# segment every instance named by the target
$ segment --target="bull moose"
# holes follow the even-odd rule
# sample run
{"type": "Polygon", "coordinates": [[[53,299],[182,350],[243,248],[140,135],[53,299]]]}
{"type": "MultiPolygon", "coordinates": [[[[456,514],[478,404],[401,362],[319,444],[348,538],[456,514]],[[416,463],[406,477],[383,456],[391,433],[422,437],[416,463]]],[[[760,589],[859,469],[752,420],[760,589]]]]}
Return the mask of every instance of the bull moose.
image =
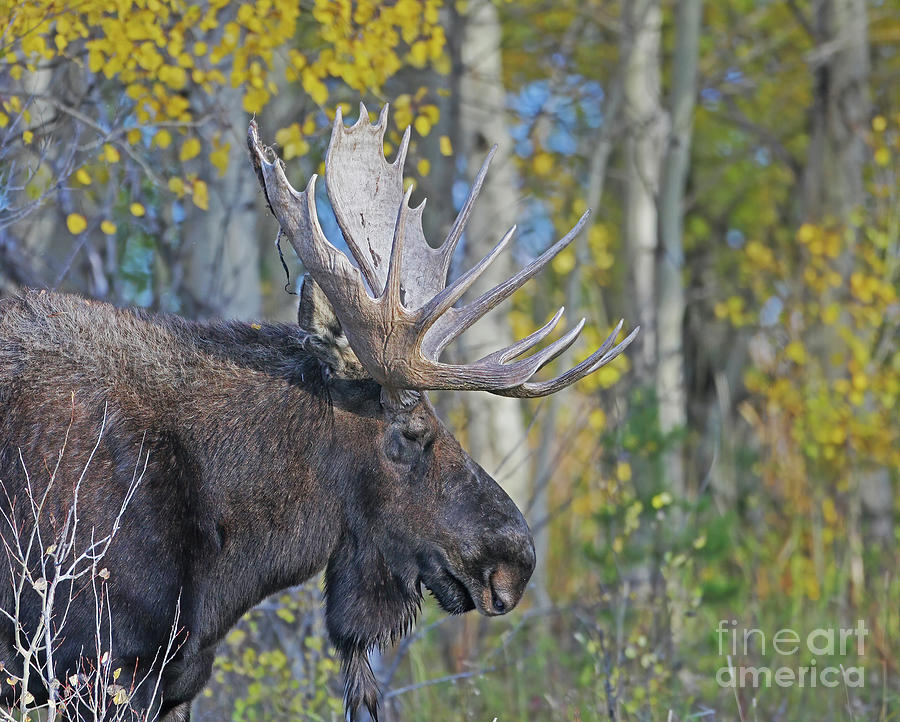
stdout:
{"type": "Polygon", "coordinates": [[[393,164],[383,154],[387,107],[373,125],[364,106],[357,123],[347,128],[337,112],[326,158],[325,179],[328,195],[355,265],[325,237],[316,215],[314,175],[303,193],[291,188],[280,160],[260,143],[255,122],[249,128],[249,154],[269,206],[307,271],[300,296],[299,325],[191,321],[35,290],[0,302],[0,532],[8,564],[0,564],[0,660],[15,686],[3,685],[3,704],[12,705],[24,694],[39,703],[63,699],[84,675],[115,668],[119,687],[143,719],[188,720],[191,702],[209,678],[216,645],[241,615],[267,596],[324,570],[326,630],[344,662],[346,707],[351,717],[364,705],[376,716],[378,688],[366,655],[402,636],[414,622],[424,586],[451,615],[475,609],[487,616],[505,614],[517,605],[535,566],[534,542],[521,512],[491,476],[468,456],[435,414],[426,390],[479,390],[510,397],[545,397],[585,377],[617,356],[637,333],[614,346],[622,322],[594,354],[553,380],[535,381],[532,376],[574,342],[585,321],[527,357],[558,325],[563,309],[532,335],[476,361],[457,365],[438,361],[445,346],[525,283],[571,242],[587,218],[522,270],[469,303],[456,304],[513,237],[514,226],[479,264],[448,283],[449,266],[494,154],[492,149],[443,245],[430,247],[422,231],[422,205],[411,209],[402,173],[410,136],[408,128],[393,164]],[[67,553],[103,546],[102,567],[61,578],[64,553],[46,541],[68,533],[67,553]],[[154,685],[138,685],[161,661],[166,663],[154,685]],[[30,647],[22,642],[45,634],[54,644],[30,647]]]}

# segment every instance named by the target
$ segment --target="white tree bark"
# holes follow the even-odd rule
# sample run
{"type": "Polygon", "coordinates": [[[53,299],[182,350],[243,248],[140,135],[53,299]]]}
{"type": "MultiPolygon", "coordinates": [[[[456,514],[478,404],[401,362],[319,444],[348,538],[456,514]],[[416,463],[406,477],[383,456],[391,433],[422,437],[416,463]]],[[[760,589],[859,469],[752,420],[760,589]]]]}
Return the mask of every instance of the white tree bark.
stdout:
{"type": "MultiPolygon", "coordinates": [[[[690,158],[692,123],[697,87],[697,68],[702,0],[678,0],[675,30],[676,41],[670,98],[671,128],[669,135],[660,198],[660,214],[659,223],[661,247],[658,268],[659,275],[656,386],[659,399],[659,424],[665,434],[686,424],[686,400],[683,347],[683,327],[685,307],[683,280],[684,253],[682,236],[684,209],[683,199],[690,158]]],[[[680,496],[685,493],[683,447],[679,444],[669,452],[664,466],[670,487],[680,496]]]]}
{"type": "MultiPolygon", "coordinates": [[[[499,148],[466,230],[463,267],[469,268],[482,258],[516,220],[518,194],[515,168],[511,157],[513,144],[506,121],[506,94],[501,75],[501,28],[496,8],[489,2],[470,3],[467,15],[461,18],[462,32],[459,50],[462,74],[459,80],[458,115],[460,148],[454,149],[465,157],[468,178],[472,179],[492,144],[497,143],[499,148]]],[[[527,452],[520,401],[482,393],[471,393],[464,396],[469,418],[467,434],[470,453],[489,473],[497,475],[504,488],[522,509],[527,504],[529,495],[528,465],[515,463],[527,452]]],[[[469,361],[514,341],[502,307],[484,318],[463,335],[461,342],[462,352],[469,361]]],[[[496,260],[471,293],[477,293],[500,282],[514,272],[513,253],[506,253],[496,260]]]]}
{"type": "Polygon", "coordinates": [[[624,4],[624,14],[629,27],[626,31],[634,42],[627,61],[624,94],[624,117],[628,134],[625,145],[625,234],[636,316],[641,328],[635,355],[638,378],[645,383],[653,383],[657,351],[656,288],[657,284],[656,261],[658,242],[658,222],[657,199],[660,183],[663,133],[665,128],[660,85],[660,44],[661,12],[659,0],[627,0],[624,4]]]}
{"type": "MultiPolygon", "coordinates": [[[[814,5],[813,28],[816,34],[817,46],[810,56],[815,67],[814,108],[804,180],[805,218],[817,221],[835,218],[846,223],[852,210],[864,202],[864,172],[868,154],[865,137],[872,108],[867,86],[870,74],[867,5],[866,0],[818,0],[814,5]]],[[[889,473],[886,469],[860,473],[858,490],[861,509],[870,517],[865,523],[871,536],[882,541],[891,539],[893,496],[889,473]]],[[[856,541],[851,568],[855,588],[863,589],[862,542],[856,541]]],[[[831,335],[827,328],[820,340],[822,354],[829,353],[831,335]]],[[[843,272],[848,275],[853,260],[848,252],[843,272]]],[[[849,536],[858,540],[862,535],[860,529],[852,528],[849,536]]],[[[861,522],[858,513],[854,520],[861,522]]]]}
{"type": "Polygon", "coordinates": [[[198,302],[197,311],[200,315],[253,320],[261,315],[261,300],[258,233],[259,210],[256,203],[257,195],[256,178],[248,171],[245,138],[249,116],[243,111],[239,94],[230,90],[226,99],[218,98],[226,109],[227,124],[222,137],[230,143],[228,168],[225,177],[215,184],[210,184],[209,209],[205,212],[195,208],[191,210],[185,224],[185,237],[189,246],[188,289],[198,302]]]}
{"type": "Polygon", "coordinates": [[[872,107],[868,93],[869,57],[867,6],[865,0],[817,0],[813,5],[813,24],[818,46],[809,56],[814,70],[814,103],[810,144],[804,182],[805,215],[816,220],[830,214],[844,220],[851,210],[862,202],[864,196],[863,170],[868,158],[864,135],[872,107]]]}

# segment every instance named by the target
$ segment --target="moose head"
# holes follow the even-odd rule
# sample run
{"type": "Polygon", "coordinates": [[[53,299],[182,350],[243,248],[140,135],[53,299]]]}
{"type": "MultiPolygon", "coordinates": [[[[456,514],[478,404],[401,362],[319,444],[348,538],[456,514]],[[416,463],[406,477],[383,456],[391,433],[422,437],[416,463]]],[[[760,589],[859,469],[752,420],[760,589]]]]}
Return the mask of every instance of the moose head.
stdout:
{"type": "Polygon", "coordinates": [[[423,204],[410,208],[411,189],[404,192],[403,168],[411,133],[407,127],[394,162],[388,163],[383,152],[387,106],[373,125],[363,104],[358,122],[347,128],[338,109],[325,161],[325,182],[330,201],[355,265],[326,238],[316,212],[316,175],[300,193],[287,180],[282,162],[260,142],[256,122],[250,124],[248,139],[252,163],[271,211],[308,272],[301,291],[300,324],[309,335],[307,347],[329,372],[337,405],[377,423],[358,428],[367,438],[351,443],[358,483],[346,492],[360,498],[353,508],[366,510],[331,556],[326,573],[326,613],[329,632],[345,662],[347,707],[352,711],[364,703],[375,716],[377,688],[366,658],[369,648],[396,639],[413,622],[424,584],[448,613],[476,610],[486,615],[504,614],[516,606],[535,567],[534,544],[523,516],[500,486],[465,453],[437,418],[424,393],[428,390],[480,390],[508,397],[535,398],[558,392],[608,363],[632,343],[638,328],[615,346],[622,321],[593,355],[550,381],[533,380],[534,375],[573,344],[584,325],[584,319],[557,340],[526,356],[554,331],[563,314],[562,307],[547,324],[525,338],[468,364],[445,364],[439,359],[446,346],[545,267],[583,229],[588,213],[563,238],[513,276],[466,304],[456,305],[471,286],[514,238],[514,226],[476,266],[448,283],[451,260],[481,188],[495,149],[490,151],[445,241],[436,249],[427,242],[422,227],[423,204]],[[356,396],[345,404],[337,399],[343,386],[356,396]],[[368,395],[350,391],[367,379],[368,395]]]}

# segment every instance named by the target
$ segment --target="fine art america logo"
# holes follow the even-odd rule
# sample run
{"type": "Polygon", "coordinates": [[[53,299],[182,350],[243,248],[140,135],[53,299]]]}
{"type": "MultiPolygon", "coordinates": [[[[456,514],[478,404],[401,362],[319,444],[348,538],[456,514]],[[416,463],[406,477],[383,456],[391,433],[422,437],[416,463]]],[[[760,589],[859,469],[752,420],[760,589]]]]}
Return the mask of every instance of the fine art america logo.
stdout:
{"type": "Polygon", "coordinates": [[[728,665],[718,668],[715,681],[722,687],[757,688],[782,687],[836,687],[842,684],[848,687],[863,688],[865,683],[865,669],[859,664],[865,652],[865,639],[869,632],[862,619],[852,628],[817,628],[803,635],[790,628],[779,629],[769,638],[762,629],[740,626],[736,620],[719,620],[716,630],[719,654],[728,665]],[[785,665],[776,667],[735,665],[732,660],[757,656],[766,659],[769,654],[786,658],[785,665]],[[819,657],[827,658],[829,664],[823,664],[819,657]],[[844,661],[833,661],[844,656],[844,661]],[[791,658],[796,660],[792,665],[791,658]]]}

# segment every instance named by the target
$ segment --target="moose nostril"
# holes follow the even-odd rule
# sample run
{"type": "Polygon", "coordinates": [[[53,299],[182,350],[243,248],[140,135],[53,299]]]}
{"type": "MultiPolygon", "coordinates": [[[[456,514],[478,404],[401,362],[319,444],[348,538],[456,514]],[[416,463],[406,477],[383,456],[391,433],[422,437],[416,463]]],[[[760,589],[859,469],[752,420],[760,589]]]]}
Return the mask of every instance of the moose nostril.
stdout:
{"type": "Polygon", "coordinates": [[[497,613],[501,614],[506,611],[506,605],[504,601],[493,591],[493,600],[492,604],[493,608],[497,613]]]}
{"type": "Polygon", "coordinates": [[[501,566],[489,574],[487,586],[490,594],[490,600],[491,612],[498,614],[504,614],[510,611],[516,604],[518,600],[518,596],[513,585],[511,585],[508,576],[508,570],[501,566]]]}

